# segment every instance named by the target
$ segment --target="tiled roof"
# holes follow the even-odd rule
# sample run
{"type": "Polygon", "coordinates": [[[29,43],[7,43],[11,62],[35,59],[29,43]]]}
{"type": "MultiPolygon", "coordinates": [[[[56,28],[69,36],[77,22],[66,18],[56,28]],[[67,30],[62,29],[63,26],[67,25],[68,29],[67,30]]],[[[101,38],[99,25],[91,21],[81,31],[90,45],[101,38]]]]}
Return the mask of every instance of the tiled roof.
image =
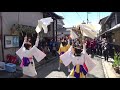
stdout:
{"type": "Polygon", "coordinates": [[[61,16],[56,14],[57,13],[51,12],[44,12],[42,13],[47,13],[49,15],[53,18],[60,19],[65,19],[61,16]]]}
{"type": "Polygon", "coordinates": [[[101,19],[100,18],[99,25],[100,23],[103,24],[109,16],[107,16],[105,17],[101,19]]]}

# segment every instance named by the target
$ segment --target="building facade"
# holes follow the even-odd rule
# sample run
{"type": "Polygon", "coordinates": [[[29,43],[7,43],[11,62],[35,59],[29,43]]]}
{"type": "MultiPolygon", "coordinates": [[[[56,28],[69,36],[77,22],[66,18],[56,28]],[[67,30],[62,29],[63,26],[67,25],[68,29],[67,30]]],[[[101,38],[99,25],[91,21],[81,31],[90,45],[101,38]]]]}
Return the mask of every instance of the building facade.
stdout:
{"type": "MultiPolygon", "coordinates": [[[[36,27],[38,23],[38,20],[42,18],[43,18],[43,13],[39,12],[1,12],[1,19],[0,26],[2,33],[1,32],[2,38],[1,42],[0,46],[1,46],[3,47],[0,47],[0,51],[3,51],[1,52],[0,53],[0,57],[1,55],[0,60],[4,60],[5,62],[6,58],[6,55],[9,54],[15,55],[15,53],[18,48],[7,48],[7,50],[4,46],[5,46],[4,43],[4,36],[7,35],[12,35],[11,30],[12,26],[15,24],[20,24],[30,26],[36,27]]],[[[18,35],[18,33],[15,34],[18,35]]]]}
{"type": "Polygon", "coordinates": [[[100,22],[99,22],[102,26],[102,31],[100,35],[102,37],[106,37],[108,41],[109,42],[116,45],[120,45],[120,35],[119,37],[120,33],[120,27],[117,25],[120,24],[120,12],[112,12],[111,15],[100,20],[100,22]],[[117,26],[119,27],[116,27],[117,26]],[[117,28],[114,28],[115,27],[117,28]]]}
{"type": "Polygon", "coordinates": [[[56,38],[54,37],[55,35],[53,34],[58,34],[53,32],[56,31],[57,33],[57,21],[55,20],[63,18],[59,16],[54,13],[50,12],[49,11],[50,16],[49,14],[48,16],[48,12],[1,12],[0,15],[0,52],[1,50],[0,55],[0,61],[5,61],[6,59],[6,55],[11,54],[11,55],[15,55],[15,52],[20,48],[5,48],[4,40],[5,42],[4,37],[6,35],[18,35],[22,41],[21,42],[23,41],[24,37],[24,35],[21,35],[21,34],[24,34],[27,30],[27,32],[33,34],[34,36],[36,25],[37,27],[38,21],[39,20],[45,17],[52,17],[54,20],[54,22],[49,25],[48,28],[48,32],[46,35],[43,31],[43,29],[40,33],[40,37],[41,35],[40,39],[44,38],[42,37],[54,38],[52,39],[56,38]],[[18,29],[19,26],[19,31],[17,31],[18,29]],[[17,29],[16,27],[17,24],[17,29]],[[23,31],[26,30],[25,32],[23,31]],[[20,35],[22,36],[20,37],[20,36],[20,35]]]}

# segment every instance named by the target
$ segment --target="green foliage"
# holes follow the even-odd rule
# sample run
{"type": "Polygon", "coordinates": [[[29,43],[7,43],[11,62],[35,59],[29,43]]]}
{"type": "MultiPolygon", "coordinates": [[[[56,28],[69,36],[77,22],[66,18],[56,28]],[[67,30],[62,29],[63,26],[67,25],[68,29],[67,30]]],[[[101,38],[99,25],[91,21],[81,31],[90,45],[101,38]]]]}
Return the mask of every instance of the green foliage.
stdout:
{"type": "Polygon", "coordinates": [[[25,31],[23,32],[30,33],[35,33],[35,27],[25,25],[15,24],[14,26],[18,32],[25,31]]]}
{"type": "Polygon", "coordinates": [[[120,66],[120,53],[116,53],[115,51],[114,60],[113,67],[115,67],[120,66]]]}

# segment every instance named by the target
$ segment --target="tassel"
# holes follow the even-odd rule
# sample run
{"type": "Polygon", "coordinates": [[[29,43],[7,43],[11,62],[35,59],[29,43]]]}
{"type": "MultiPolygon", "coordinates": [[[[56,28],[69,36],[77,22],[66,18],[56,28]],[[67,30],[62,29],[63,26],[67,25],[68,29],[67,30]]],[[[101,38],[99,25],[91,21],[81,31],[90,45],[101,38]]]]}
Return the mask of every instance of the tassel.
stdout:
{"type": "Polygon", "coordinates": [[[74,69],[72,69],[71,73],[70,71],[70,76],[73,76],[74,78],[74,69]]]}
{"type": "Polygon", "coordinates": [[[85,78],[85,74],[84,76],[83,72],[80,73],[80,78],[85,78]]]}
{"type": "Polygon", "coordinates": [[[76,65],[76,72],[79,73],[80,71],[80,65],[76,65]]]}

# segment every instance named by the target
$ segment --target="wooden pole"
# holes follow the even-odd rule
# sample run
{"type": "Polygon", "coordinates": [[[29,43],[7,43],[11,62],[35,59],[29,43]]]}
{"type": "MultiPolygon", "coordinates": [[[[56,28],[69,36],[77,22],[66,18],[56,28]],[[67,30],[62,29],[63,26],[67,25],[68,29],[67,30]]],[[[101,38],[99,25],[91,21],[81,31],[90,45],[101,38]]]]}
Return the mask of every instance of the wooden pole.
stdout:
{"type": "Polygon", "coordinates": [[[2,25],[3,27],[2,22],[2,14],[0,12],[0,17],[1,29],[1,43],[2,55],[2,61],[4,61],[4,54],[3,41],[3,29],[2,25]]]}
{"type": "Polygon", "coordinates": [[[54,19],[53,21],[53,41],[55,41],[55,35],[54,24],[54,19]]]}
{"type": "Polygon", "coordinates": [[[56,43],[57,41],[57,18],[56,20],[56,43]]]}
{"type": "Polygon", "coordinates": [[[88,11],[87,13],[87,25],[88,23],[88,11]]]}

